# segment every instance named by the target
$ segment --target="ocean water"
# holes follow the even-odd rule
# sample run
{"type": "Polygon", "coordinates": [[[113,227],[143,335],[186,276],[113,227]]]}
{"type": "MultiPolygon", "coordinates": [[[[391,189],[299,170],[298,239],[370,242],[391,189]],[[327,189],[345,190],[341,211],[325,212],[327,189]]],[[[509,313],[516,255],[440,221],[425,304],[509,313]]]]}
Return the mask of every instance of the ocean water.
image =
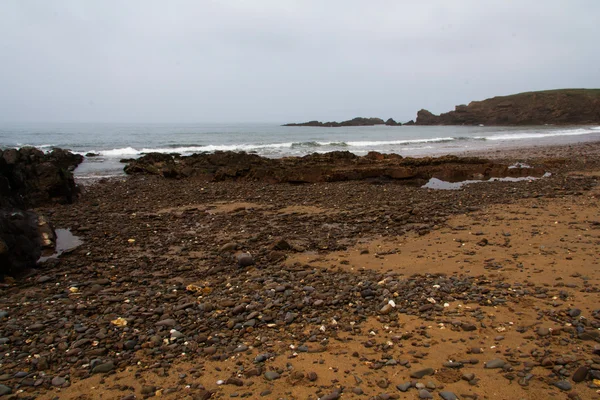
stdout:
{"type": "Polygon", "coordinates": [[[404,126],[396,127],[382,126],[329,128],[313,127],[285,127],[275,124],[159,124],[57,123],[51,124],[0,124],[0,148],[16,148],[26,146],[34,146],[47,151],[55,147],[65,148],[80,154],[95,153],[98,157],[88,157],[75,171],[76,178],[82,180],[119,175],[123,175],[123,164],[118,161],[124,158],[135,158],[145,153],[152,152],[189,154],[225,150],[253,152],[266,157],[301,156],[315,152],[346,150],[362,156],[372,150],[384,153],[395,153],[405,156],[418,156],[452,154],[475,150],[487,150],[537,145],[565,144],[600,140],[600,126],[572,126],[498,127],[476,126],[404,126]]]}

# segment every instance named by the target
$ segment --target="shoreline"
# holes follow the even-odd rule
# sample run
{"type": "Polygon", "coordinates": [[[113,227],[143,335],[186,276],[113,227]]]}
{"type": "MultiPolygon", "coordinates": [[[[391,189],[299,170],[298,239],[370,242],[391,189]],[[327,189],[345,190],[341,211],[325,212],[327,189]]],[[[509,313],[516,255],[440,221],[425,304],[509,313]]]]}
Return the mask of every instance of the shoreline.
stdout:
{"type": "MultiPolygon", "coordinates": [[[[2,360],[2,374],[30,371],[35,381],[43,370],[48,376],[63,378],[20,389],[41,399],[122,398],[133,393],[140,398],[152,393],[167,398],[251,397],[328,398],[363,398],[380,395],[418,397],[418,389],[404,383],[420,382],[435,397],[448,390],[460,398],[547,398],[577,391],[579,398],[594,398],[597,389],[590,377],[599,359],[595,349],[600,316],[594,306],[600,303],[600,273],[595,255],[600,238],[599,220],[600,142],[556,147],[537,147],[490,153],[498,160],[545,162],[553,176],[535,181],[478,183],[453,191],[438,191],[388,182],[375,184],[363,181],[331,182],[298,185],[245,181],[210,182],[194,178],[171,180],[148,175],[109,179],[87,186],[78,203],[36,209],[51,216],[57,228],[68,228],[83,240],[83,245],[47,263],[33,276],[3,287],[0,309],[9,311],[10,322],[2,332],[8,339],[2,360]],[[249,253],[254,264],[239,268],[240,253],[249,253]],[[577,383],[573,374],[585,367],[584,382],[577,383]],[[34,362],[17,356],[24,352],[39,355],[34,362]],[[15,332],[27,332],[28,343],[15,332]],[[93,373],[90,364],[106,371],[93,373]],[[501,368],[484,368],[492,361],[501,368]],[[111,321],[126,321],[125,327],[111,321]]],[[[16,389],[17,379],[2,382],[16,389]]]]}

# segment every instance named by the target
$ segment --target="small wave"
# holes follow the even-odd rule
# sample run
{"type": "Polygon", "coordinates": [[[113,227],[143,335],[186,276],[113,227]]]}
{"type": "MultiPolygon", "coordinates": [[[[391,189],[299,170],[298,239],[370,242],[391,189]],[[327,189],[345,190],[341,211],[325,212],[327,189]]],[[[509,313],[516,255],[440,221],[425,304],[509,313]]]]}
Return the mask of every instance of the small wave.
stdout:
{"type": "Polygon", "coordinates": [[[599,131],[600,130],[600,126],[596,126],[598,127],[592,127],[588,129],[590,129],[595,131],[599,131]]]}
{"type": "Polygon", "coordinates": [[[296,142],[292,143],[291,148],[292,148],[317,147],[327,146],[334,147],[346,147],[349,145],[345,142],[324,142],[311,141],[307,142],[296,142]]]}
{"type": "Polygon", "coordinates": [[[530,139],[550,137],[565,136],[569,136],[590,134],[595,131],[592,129],[576,128],[578,129],[563,130],[544,132],[531,133],[525,132],[510,134],[503,134],[490,136],[485,139],[489,140],[513,140],[530,139]]]}
{"type": "Polygon", "coordinates": [[[366,147],[370,147],[384,145],[400,145],[409,144],[428,143],[432,143],[449,142],[457,140],[457,138],[451,137],[440,137],[442,138],[419,139],[398,140],[392,141],[361,141],[347,142],[348,146],[366,147]]]}
{"type": "Polygon", "coordinates": [[[103,156],[110,157],[115,157],[128,155],[129,156],[139,155],[140,153],[141,152],[131,147],[128,147],[124,148],[120,148],[109,150],[103,150],[97,153],[103,156]]]}

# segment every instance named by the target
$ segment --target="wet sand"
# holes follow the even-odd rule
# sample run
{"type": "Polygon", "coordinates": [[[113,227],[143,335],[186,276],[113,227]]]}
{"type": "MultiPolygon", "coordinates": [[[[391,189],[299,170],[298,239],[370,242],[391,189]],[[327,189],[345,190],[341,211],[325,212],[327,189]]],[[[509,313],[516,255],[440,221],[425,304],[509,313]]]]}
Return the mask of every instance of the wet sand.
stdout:
{"type": "Polygon", "coordinates": [[[58,228],[69,228],[85,241],[81,246],[45,263],[37,275],[3,286],[0,310],[8,310],[0,336],[10,339],[3,346],[1,381],[22,397],[74,399],[180,398],[361,399],[427,398],[496,399],[598,398],[600,367],[599,251],[600,245],[600,143],[549,148],[543,147],[482,154],[506,162],[525,162],[546,167],[553,176],[532,181],[478,183],[453,191],[438,191],[391,183],[343,182],[300,185],[235,182],[172,181],[154,177],[134,177],[103,182],[87,187],[79,203],[38,210],[50,216],[58,228]],[[248,253],[254,264],[240,268],[238,255],[248,253]]]}

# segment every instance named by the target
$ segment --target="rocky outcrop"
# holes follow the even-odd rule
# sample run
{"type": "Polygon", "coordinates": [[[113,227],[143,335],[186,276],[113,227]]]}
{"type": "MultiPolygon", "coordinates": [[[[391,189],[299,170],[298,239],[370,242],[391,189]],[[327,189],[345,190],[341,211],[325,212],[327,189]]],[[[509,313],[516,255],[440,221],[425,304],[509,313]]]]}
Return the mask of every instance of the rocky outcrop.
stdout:
{"type": "Polygon", "coordinates": [[[0,207],[15,206],[23,208],[33,207],[50,202],[71,203],[78,192],[72,172],[77,165],[83,161],[83,157],[61,149],[55,149],[46,154],[38,149],[30,147],[26,147],[19,149],[12,149],[0,150],[0,207]]]}
{"type": "Polygon", "coordinates": [[[593,124],[600,123],[600,89],[562,89],[548,91],[530,92],[506,96],[496,97],[480,101],[474,101],[466,105],[459,105],[452,111],[438,115],[435,115],[427,110],[420,110],[417,114],[416,125],[525,125],[564,124],[593,124]]]}
{"type": "Polygon", "coordinates": [[[391,118],[386,121],[382,119],[378,118],[366,118],[358,117],[351,120],[344,121],[340,122],[329,122],[311,121],[303,123],[289,123],[282,126],[298,126],[321,127],[335,127],[358,126],[365,126],[384,125],[398,126],[402,124],[397,123],[391,118]]]}
{"type": "Polygon", "coordinates": [[[151,154],[132,161],[125,168],[125,173],[158,175],[168,178],[180,178],[200,176],[216,181],[231,180],[250,180],[274,183],[307,183],[364,180],[395,180],[410,183],[419,183],[434,177],[439,179],[452,181],[500,177],[541,176],[545,171],[535,168],[514,168],[482,159],[469,157],[446,156],[435,158],[405,158],[396,154],[384,154],[373,152],[361,157],[347,151],[338,151],[322,154],[316,153],[302,157],[291,157],[279,159],[271,159],[252,154],[231,152],[216,152],[212,154],[197,154],[185,157],[151,154]]]}
{"type": "Polygon", "coordinates": [[[69,203],[73,201],[78,191],[72,172],[77,165],[82,162],[83,157],[61,149],[56,149],[47,154],[31,146],[19,149],[0,150],[0,275],[15,275],[35,266],[44,248],[53,249],[55,244],[55,233],[49,221],[44,217],[23,209],[34,207],[54,202],[69,203]]]}

